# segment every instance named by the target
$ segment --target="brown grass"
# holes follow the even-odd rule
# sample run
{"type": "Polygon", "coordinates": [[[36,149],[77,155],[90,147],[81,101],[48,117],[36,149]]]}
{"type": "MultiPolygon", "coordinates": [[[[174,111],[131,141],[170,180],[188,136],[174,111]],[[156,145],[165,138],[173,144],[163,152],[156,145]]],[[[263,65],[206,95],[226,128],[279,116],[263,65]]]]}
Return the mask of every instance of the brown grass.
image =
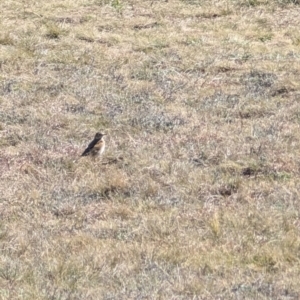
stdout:
{"type": "Polygon", "coordinates": [[[300,41],[299,28],[300,2],[295,0],[147,1],[138,0],[18,1],[6,0],[1,2],[0,54],[0,299],[298,299],[300,295],[299,178],[300,120],[299,97],[300,80],[299,49],[300,41]],[[96,131],[107,131],[107,149],[102,160],[95,162],[79,156],[96,131]]]}

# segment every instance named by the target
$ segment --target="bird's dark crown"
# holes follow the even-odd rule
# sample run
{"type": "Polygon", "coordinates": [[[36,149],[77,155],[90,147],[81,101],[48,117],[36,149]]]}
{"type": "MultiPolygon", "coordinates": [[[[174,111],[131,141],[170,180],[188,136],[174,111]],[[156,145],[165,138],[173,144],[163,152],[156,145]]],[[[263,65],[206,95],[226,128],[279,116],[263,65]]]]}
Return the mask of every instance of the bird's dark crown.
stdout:
{"type": "Polygon", "coordinates": [[[97,132],[95,136],[95,139],[102,139],[102,138],[105,134],[98,132],[97,132]]]}

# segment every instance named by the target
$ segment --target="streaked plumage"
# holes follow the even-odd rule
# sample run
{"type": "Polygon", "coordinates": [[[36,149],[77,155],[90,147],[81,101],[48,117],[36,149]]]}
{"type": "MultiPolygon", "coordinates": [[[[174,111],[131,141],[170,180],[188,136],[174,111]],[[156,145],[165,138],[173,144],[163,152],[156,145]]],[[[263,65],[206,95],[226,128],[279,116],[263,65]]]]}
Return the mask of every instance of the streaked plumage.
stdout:
{"type": "Polygon", "coordinates": [[[94,138],[94,139],[88,146],[82,154],[81,156],[86,156],[90,155],[93,157],[99,156],[104,153],[105,147],[105,142],[103,138],[104,134],[97,132],[94,138]]]}

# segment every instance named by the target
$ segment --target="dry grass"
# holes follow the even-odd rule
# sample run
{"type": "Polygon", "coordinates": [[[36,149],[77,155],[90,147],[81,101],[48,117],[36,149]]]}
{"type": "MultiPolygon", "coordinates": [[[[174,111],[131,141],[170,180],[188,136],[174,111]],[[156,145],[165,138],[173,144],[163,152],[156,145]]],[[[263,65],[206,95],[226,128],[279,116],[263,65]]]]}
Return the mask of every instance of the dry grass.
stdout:
{"type": "Polygon", "coordinates": [[[116,0],[78,0],[18,1],[6,0],[1,2],[0,31],[0,250],[0,299],[298,299],[300,295],[300,222],[299,218],[300,80],[300,2],[295,0],[150,1],[116,0]],[[107,150],[102,161],[94,162],[79,156],[95,133],[100,130],[107,131],[107,150]]]}

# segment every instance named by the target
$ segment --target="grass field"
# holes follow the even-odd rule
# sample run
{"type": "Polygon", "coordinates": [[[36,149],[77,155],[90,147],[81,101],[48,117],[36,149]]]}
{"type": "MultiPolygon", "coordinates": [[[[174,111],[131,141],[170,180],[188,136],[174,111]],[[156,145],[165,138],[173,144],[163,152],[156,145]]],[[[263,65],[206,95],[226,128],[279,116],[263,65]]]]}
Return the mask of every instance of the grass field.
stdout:
{"type": "Polygon", "coordinates": [[[171,0],[167,1],[127,0],[58,0],[24,1],[2,0],[0,6],[0,299],[300,299],[300,130],[300,2],[296,0],[171,0]],[[94,161],[80,155],[98,130],[107,133],[107,149],[101,160],[94,161]]]}

